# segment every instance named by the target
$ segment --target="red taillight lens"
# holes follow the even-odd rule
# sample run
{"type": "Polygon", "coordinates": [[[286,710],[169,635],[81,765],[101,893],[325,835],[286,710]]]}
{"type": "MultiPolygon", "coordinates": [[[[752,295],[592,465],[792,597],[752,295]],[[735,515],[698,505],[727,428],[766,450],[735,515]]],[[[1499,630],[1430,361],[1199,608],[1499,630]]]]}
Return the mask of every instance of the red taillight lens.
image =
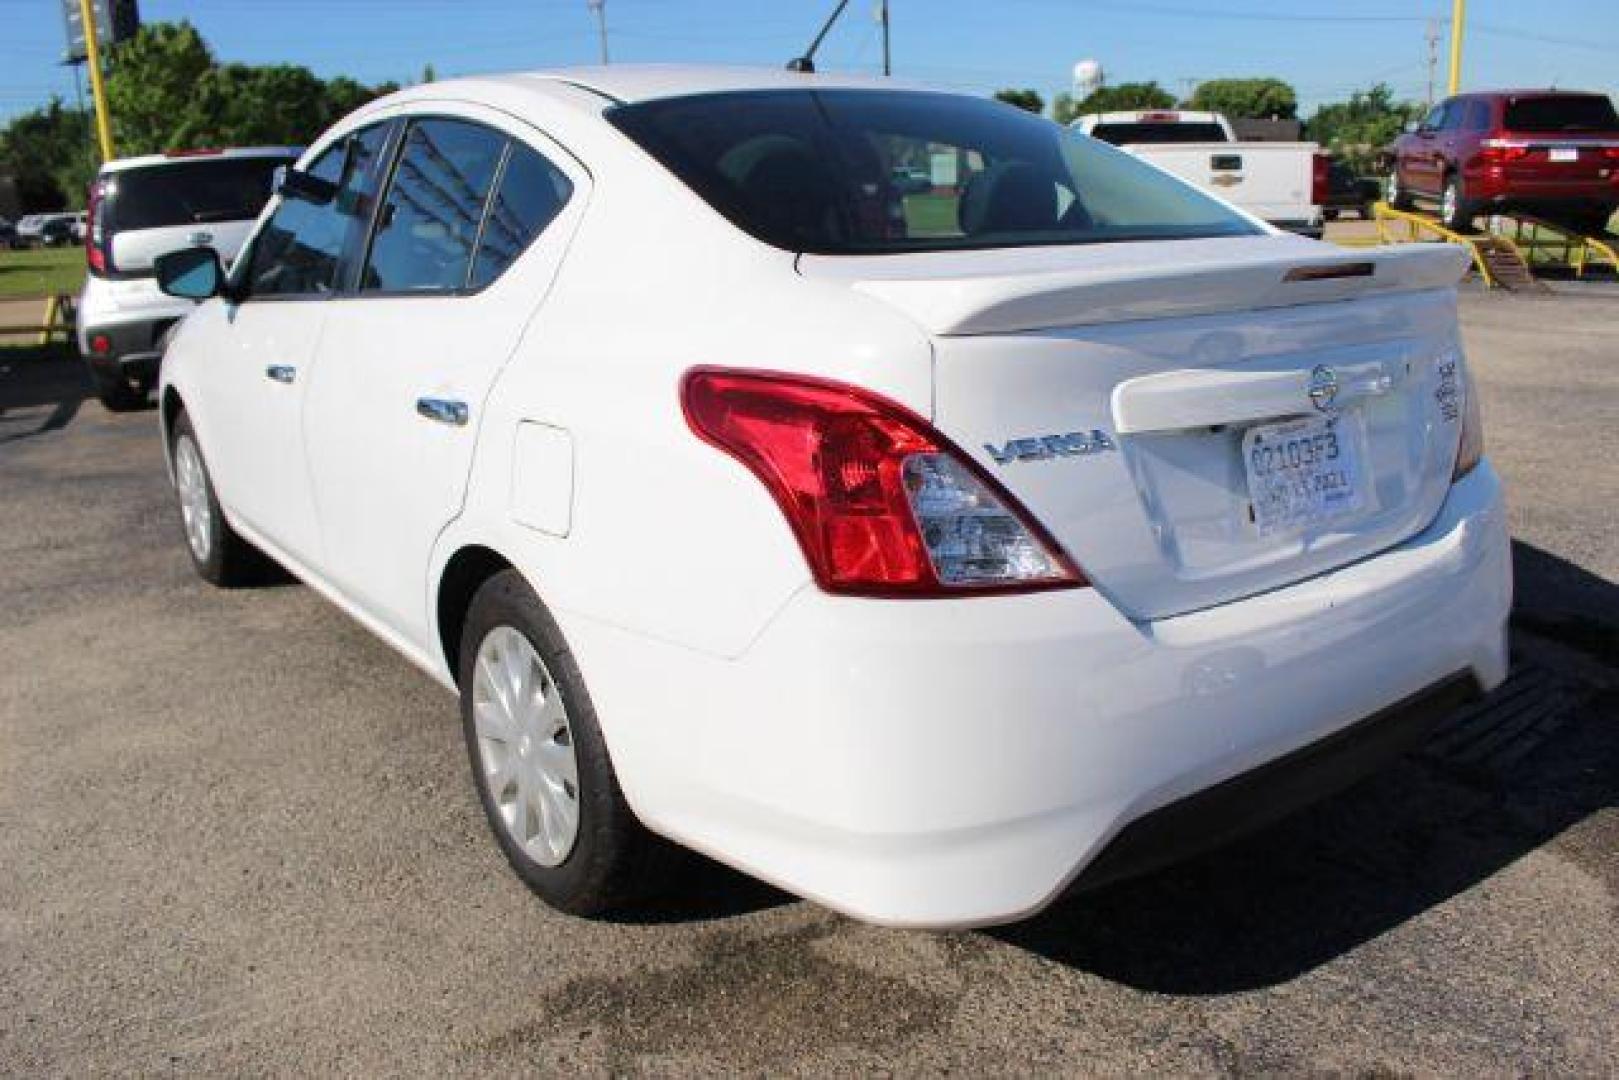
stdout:
{"type": "Polygon", "coordinates": [[[105,193],[104,181],[96,180],[91,183],[87,193],[85,239],[87,265],[92,272],[105,275],[113,271],[110,240],[102,223],[103,202],[105,193]]]}
{"type": "Polygon", "coordinates": [[[1316,153],[1312,160],[1312,184],[1311,203],[1318,206],[1323,205],[1327,202],[1329,193],[1329,161],[1326,155],[1316,153]]]}
{"type": "Polygon", "coordinates": [[[1530,156],[1530,148],[1523,146],[1485,146],[1478,151],[1481,162],[1487,165],[1500,165],[1525,160],[1530,156]]]}
{"type": "Polygon", "coordinates": [[[1606,160],[1613,161],[1619,161],[1619,146],[1610,146],[1602,149],[1601,153],[1606,160]]]}
{"type": "Polygon", "coordinates": [[[1051,540],[999,485],[915,414],[879,396],[847,385],[799,376],[702,368],[689,372],[682,385],[682,403],[689,426],[701,438],[740,461],[767,487],[786,517],[820,586],[830,592],[885,596],[937,596],[1059,588],[1085,584],[1082,576],[1051,540]]]}

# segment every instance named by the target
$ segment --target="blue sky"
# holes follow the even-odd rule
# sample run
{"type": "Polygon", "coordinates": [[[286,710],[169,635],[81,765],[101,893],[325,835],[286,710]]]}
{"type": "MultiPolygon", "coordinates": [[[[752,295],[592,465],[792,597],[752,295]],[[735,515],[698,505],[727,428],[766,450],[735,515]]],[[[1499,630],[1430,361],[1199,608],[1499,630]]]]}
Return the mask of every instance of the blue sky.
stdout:
{"type": "MultiPolygon", "coordinates": [[[[1099,58],[1112,82],[1154,78],[1180,94],[1194,80],[1220,76],[1275,75],[1294,83],[1307,110],[1382,79],[1417,100],[1426,94],[1426,22],[1449,17],[1449,0],[946,0],[891,0],[895,73],[980,92],[1008,85],[1036,87],[1048,96],[1064,87],[1075,60],[1099,58]]],[[[428,62],[441,75],[594,62],[597,46],[594,23],[584,0],[140,0],[147,21],[189,18],[226,61],[301,63],[324,75],[348,74],[368,82],[415,79],[428,62]]],[[[1546,85],[1619,91],[1619,0],[1470,0],[1465,86],[1546,85]]],[[[606,0],[613,60],[782,63],[805,45],[833,0],[606,0]]],[[[73,75],[58,64],[64,45],[60,0],[0,0],[0,117],[34,107],[56,93],[72,101],[73,75]]],[[[821,53],[822,68],[875,70],[881,59],[871,0],[854,0],[821,53]]],[[[1441,40],[1439,77],[1442,92],[1446,43],[1441,40]]]]}

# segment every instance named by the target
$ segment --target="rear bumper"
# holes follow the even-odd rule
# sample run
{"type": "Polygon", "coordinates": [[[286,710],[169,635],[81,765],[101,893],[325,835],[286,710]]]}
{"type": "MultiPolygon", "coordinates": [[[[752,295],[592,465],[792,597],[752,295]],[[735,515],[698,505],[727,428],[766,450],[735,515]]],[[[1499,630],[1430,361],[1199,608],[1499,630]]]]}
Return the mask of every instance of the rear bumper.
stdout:
{"type": "Polygon", "coordinates": [[[161,341],[164,335],[188,310],[157,315],[147,311],[135,316],[98,320],[88,318],[81,312],[77,329],[78,351],[94,373],[105,378],[124,378],[150,383],[156,382],[162,357],[161,341]],[[95,350],[94,343],[103,337],[108,345],[104,351],[95,350]]]}
{"type": "Polygon", "coordinates": [[[1510,556],[1498,481],[1487,462],[1454,488],[1438,518],[1422,534],[1378,556],[1271,593],[1154,623],[1131,623],[1092,589],[956,601],[855,601],[807,589],[796,596],[740,657],[716,658],[558,611],[592,692],[625,794],[648,826],[739,868],[862,919],[891,925],[949,927],[1012,921],[1038,911],[1077,880],[1085,886],[1155,865],[1268,817],[1272,799],[1290,806],[1331,792],[1420,732],[1435,687],[1493,689],[1506,675],[1510,556]]]}

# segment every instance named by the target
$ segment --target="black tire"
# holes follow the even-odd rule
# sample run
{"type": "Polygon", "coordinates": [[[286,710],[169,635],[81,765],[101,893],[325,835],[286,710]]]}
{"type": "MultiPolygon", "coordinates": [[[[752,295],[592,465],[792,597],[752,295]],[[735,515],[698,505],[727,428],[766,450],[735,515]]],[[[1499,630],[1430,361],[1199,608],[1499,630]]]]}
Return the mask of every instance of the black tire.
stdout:
{"type": "Polygon", "coordinates": [[[185,525],[183,499],[181,501],[182,539],[198,573],[203,579],[219,587],[234,587],[257,583],[265,577],[270,560],[232,529],[222,512],[195,433],[187,415],[182,411],[176,419],[171,434],[171,459],[174,463],[177,495],[180,488],[180,457],[182,441],[189,441],[196,454],[206,495],[206,508],[209,543],[206,552],[200,554],[185,525]]]}
{"type": "Polygon", "coordinates": [[[1358,206],[1357,211],[1358,218],[1363,221],[1372,219],[1373,212],[1370,204],[1363,203],[1358,206]]]}
{"type": "Polygon", "coordinates": [[[96,374],[94,378],[97,397],[108,411],[116,413],[124,413],[143,410],[148,406],[149,391],[145,387],[137,386],[124,379],[96,374]]]}
{"type": "Polygon", "coordinates": [[[1323,210],[1323,216],[1324,220],[1329,222],[1336,221],[1339,216],[1339,209],[1330,207],[1323,210]]]}
{"type": "Polygon", "coordinates": [[[591,917],[633,906],[650,893],[675,849],[646,830],[625,801],[578,665],[549,611],[519,573],[509,570],[494,575],[476,592],[465,618],[457,666],[464,733],[476,790],[491,832],[516,875],[551,907],[574,916],[591,917]],[[534,649],[561,696],[577,768],[578,829],[571,848],[559,864],[549,867],[530,857],[512,837],[491,792],[475,720],[475,671],[480,648],[492,632],[504,627],[517,631],[534,649]]]}
{"type": "Polygon", "coordinates": [[[1465,200],[1459,178],[1455,176],[1446,177],[1441,198],[1441,220],[1445,227],[1455,232],[1465,232],[1472,231],[1474,212],[1465,200]]]}

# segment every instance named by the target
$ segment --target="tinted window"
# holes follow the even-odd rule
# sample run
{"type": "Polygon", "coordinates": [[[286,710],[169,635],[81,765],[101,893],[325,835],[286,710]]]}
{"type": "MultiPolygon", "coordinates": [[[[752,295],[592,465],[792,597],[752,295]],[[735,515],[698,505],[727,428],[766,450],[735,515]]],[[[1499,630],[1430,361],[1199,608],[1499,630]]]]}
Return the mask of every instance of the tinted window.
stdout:
{"type": "Polygon", "coordinates": [[[782,249],[831,254],[856,254],[1256,234],[1259,229],[1193,188],[1097,140],[1080,136],[1022,110],[987,100],[927,92],[791,90],[711,94],[619,106],[607,113],[611,121],[741,229],[782,249]],[[891,182],[895,169],[919,169],[931,176],[932,191],[903,194],[891,182]]]}
{"type": "Polygon", "coordinates": [[[490,203],[470,282],[473,288],[482,287],[497,278],[506,268],[558,214],[572,193],[571,181],[542,156],[525,146],[514,142],[496,194],[490,203]]]}
{"type": "Polygon", "coordinates": [[[321,203],[288,194],[280,202],[252,247],[246,282],[250,296],[325,294],[337,288],[339,268],[351,228],[368,217],[382,166],[389,125],[379,124],[360,130],[325,150],[307,170],[310,175],[337,186],[335,196],[321,203]]]}
{"type": "Polygon", "coordinates": [[[1605,97],[1594,95],[1564,95],[1516,99],[1509,101],[1505,109],[1504,126],[1511,131],[1543,133],[1619,132],[1619,119],[1611,102],[1605,97]]]}
{"type": "Polygon", "coordinates": [[[1216,123],[1143,122],[1139,123],[1099,123],[1090,134],[1095,138],[1114,145],[1137,144],[1161,144],[1227,141],[1224,130],[1216,123]]]}
{"type": "Polygon", "coordinates": [[[111,174],[104,185],[100,212],[102,228],[117,231],[145,229],[256,218],[270,196],[274,169],[293,160],[289,158],[250,158],[179,160],[153,166],[124,170],[111,174]]]}
{"type": "Polygon", "coordinates": [[[1490,108],[1488,102],[1480,99],[1468,102],[1464,128],[1471,132],[1483,132],[1490,129],[1490,108]]]}
{"type": "Polygon", "coordinates": [[[1431,109],[1418,127],[1422,130],[1439,130],[1443,125],[1447,108],[1447,104],[1440,104],[1431,109]]]}
{"type": "Polygon", "coordinates": [[[463,121],[436,119],[413,122],[410,127],[382,208],[362,284],[362,291],[449,291],[465,287],[489,191],[506,145],[505,137],[483,126],[463,121]]]}

